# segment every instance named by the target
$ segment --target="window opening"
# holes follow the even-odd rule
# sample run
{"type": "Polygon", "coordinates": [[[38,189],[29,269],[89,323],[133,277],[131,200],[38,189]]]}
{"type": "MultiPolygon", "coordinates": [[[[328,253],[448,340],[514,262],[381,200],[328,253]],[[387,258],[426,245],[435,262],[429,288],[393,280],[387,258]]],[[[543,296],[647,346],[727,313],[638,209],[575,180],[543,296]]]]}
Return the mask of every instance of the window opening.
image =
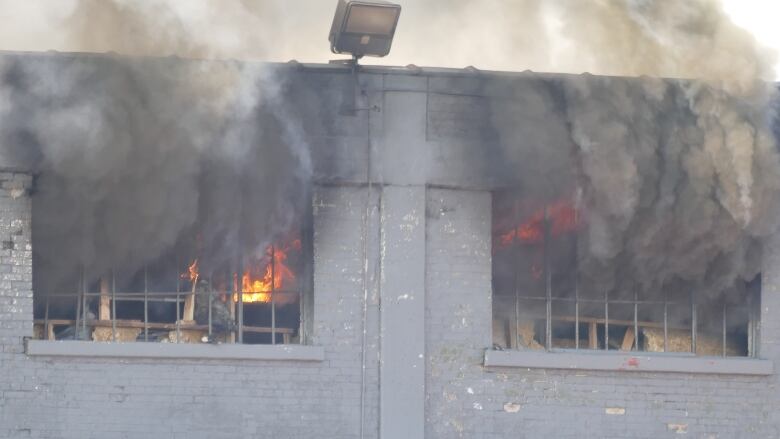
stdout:
{"type": "Polygon", "coordinates": [[[90,276],[82,271],[74,281],[74,290],[36,294],[34,333],[35,339],[128,342],[280,344],[305,343],[306,295],[310,288],[312,250],[311,243],[311,228],[304,224],[276,240],[259,255],[242,255],[231,261],[203,268],[197,245],[191,245],[192,239],[134,273],[126,273],[116,268],[99,276],[90,276]]]}
{"type": "Polygon", "coordinates": [[[493,203],[493,345],[500,349],[623,351],[689,354],[712,356],[756,356],[761,276],[737,286],[726,294],[715,295],[700,291],[691,291],[686,295],[672,295],[667,291],[645,292],[630,286],[611,291],[586,286],[580,275],[578,247],[583,228],[582,219],[574,197],[554,202],[542,202],[519,197],[517,191],[494,192],[493,203]]]}

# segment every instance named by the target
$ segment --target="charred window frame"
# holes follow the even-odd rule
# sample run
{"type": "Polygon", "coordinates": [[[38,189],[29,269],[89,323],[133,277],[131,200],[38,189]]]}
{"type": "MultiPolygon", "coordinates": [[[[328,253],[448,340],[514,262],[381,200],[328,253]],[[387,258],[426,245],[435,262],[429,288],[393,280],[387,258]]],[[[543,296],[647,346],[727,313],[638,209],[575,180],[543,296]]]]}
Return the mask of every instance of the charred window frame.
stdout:
{"type": "Polygon", "coordinates": [[[656,294],[640,294],[633,287],[620,294],[596,291],[581,284],[577,253],[581,230],[576,202],[569,200],[542,203],[519,199],[515,191],[507,190],[493,192],[493,223],[492,227],[493,257],[493,342],[496,349],[555,351],[615,351],[731,357],[758,357],[760,324],[760,276],[726,295],[714,298],[691,291],[687,296],[673,296],[667,292],[656,294]]]}
{"type": "Polygon", "coordinates": [[[116,268],[103,275],[89,279],[82,269],[72,291],[40,292],[35,293],[34,339],[118,342],[277,344],[309,344],[312,325],[313,291],[313,218],[310,203],[304,203],[308,206],[294,229],[267,247],[265,255],[258,258],[251,258],[238,252],[236,258],[219,270],[220,274],[211,273],[207,283],[198,272],[197,255],[176,249],[135,273],[125,273],[116,268]],[[279,278],[279,270],[292,270],[296,280],[290,289],[279,278]],[[218,328],[219,310],[227,310],[231,320],[230,327],[218,328]],[[209,303],[200,317],[196,317],[202,308],[202,303],[209,303]]]}

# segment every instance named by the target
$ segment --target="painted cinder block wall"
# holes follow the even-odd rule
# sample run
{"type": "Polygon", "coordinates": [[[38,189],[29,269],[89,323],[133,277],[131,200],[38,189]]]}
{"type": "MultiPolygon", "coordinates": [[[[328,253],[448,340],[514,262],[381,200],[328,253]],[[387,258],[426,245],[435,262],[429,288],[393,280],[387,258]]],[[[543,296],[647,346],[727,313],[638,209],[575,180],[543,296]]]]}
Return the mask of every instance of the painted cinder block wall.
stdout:
{"type": "MultiPolygon", "coordinates": [[[[359,436],[361,367],[360,349],[363,288],[360,279],[363,266],[361,218],[364,212],[364,192],[356,189],[322,189],[315,193],[317,238],[315,285],[315,335],[312,343],[325,347],[325,360],[321,362],[199,360],[121,359],[77,357],[31,357],[24,354],[23,338],[32,336],[32,305],[30,239],[30,202],[27,196],[11,199],[5,183],[30,182],[29,175],[1,173],[3,192],[0,196],[0,211],[2,215],[2,240],[14,242],[14,249],[2,250],[2,287],[0,295],[2,356],[0,368],[0,438],[139,438],[143,437],[198,438],[276,437],[295,438],[355,438],[359,436]]],[[[366,417],[376,417],[376,393],[367,400],[366,417]]],[[[368,386],[376,387],[376,373],[368,373],[368,386]]]]}
{"type": "MultiPolygon", "coordinates": [[[[491,344],[491,192],[494,175],[485,171],[483,158],[493,139],[485,118],[484,74],[440,70],[419,71],[369,68],[359,75],[357,93],[344,93],[354,81],[347,70],[332,66],[291,66],[291,99],[301,102],[300,117],[312,147],[316,184],[311,198],[314,227],[314,281],[311,343],[325,349],[324,361],[214,360],[29,356],[24,351],[24,338],[32,335],[31,196],[33,179],[23,166],[8,163],[0,174],[0,242],[0,438],[125,438],[148,437],[199,438],[276,437],[295,438],[442,438],[633,437],[780,438],[780,422],[775,408],[780,401],[776,375],[762,376],[503,368],[484,368],[484,352],[491,344]],[[354,96],[354,112],[338,111],[354,96]]],[[[780,237],[767,245],[762,300],[761,357],[780,361],[780,321],[776,317],[780,284],[780,237]]]]}

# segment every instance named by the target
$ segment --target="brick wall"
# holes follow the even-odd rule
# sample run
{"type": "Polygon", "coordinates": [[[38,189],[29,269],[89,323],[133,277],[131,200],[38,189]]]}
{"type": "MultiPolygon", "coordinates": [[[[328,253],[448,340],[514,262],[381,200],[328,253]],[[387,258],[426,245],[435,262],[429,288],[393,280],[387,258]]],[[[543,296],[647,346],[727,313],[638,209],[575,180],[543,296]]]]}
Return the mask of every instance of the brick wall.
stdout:
{"type": "MultiPolygon", "coordinates": [[[[364,437],[377,437],[381,385],[378,325],[379,189],[375,189],[369,207],[369,231],[365,232],[366,189],[358,187],[318,187],[313,198],[315,222],[314,325],[313,343],[325,347],[326,359],[320,363],[250,361],[65,358],[29,357],[23,353],[22,337],[31,335],[32,303],[30,268],[28,175],[7,173],[2,176],[2,242],[10,242],[2,256],[3,281],[0,299],[2,349],[0,383],[0,437],[81,438],[187,437],[192,438],[280,437],[291,438],[359,438],[361,385],[365,387],[363,425],[364,437]],[[368,286],[366,374],[362,375],[361,359],[363,298],[368,286]],[[363,283],[363,236],[369,236],[368,284],[363,283]]],[[[425,269],[425,434],[427,438],[583,437],[650,438],[683,435],[700,438],[780,437],[780,422],[773,407],[780,402],[775,377],[621,372],[604,372],[483,368],[483,350],[490,345],[490,217],[490,192],[427,188],[426,192],[425,269]]],[[[770,316],[777,300],[779,252],[768,251],[766,259],[762,353],[766,358],[777,358],[776,339],[780,329],[770,316]]],[[[392,212],[380,213],[386,221],[392,212]]]]}
{"type": "MultiPolygon", "coordinates": [[[[357,438],[360,430],[361,320],[363,293],[363,224],[366,190],[355,188],[321,188],[314,193],[315,239],[315,294],[313,343],[326,347],[325,361],[312,363],[296,362],[27,357],[23,352],[23,337],[32,335],[32,304],[30,239],[30,200],[22,190],[30,185],[29,175],[3,173],[0,197],[0,237],[4,245],[0,267],[3,279],[0,289],[0,437],[67,438],[246,438],[263,437],[298,438],[357,438]],[[6,242],[13,242],[13,249],[6,249],[6,242]]],[[[374,391],[365,412],[366,438],[376,431],[376,395],[374,391]]],[[[376,388],[376,373],[367,373],[367,384],[376,388]]],[[[369,328],[371,338],[376,339],[376,330],[369,328]]]]}
{"type": "MultiPolygon", "coordinates": [[[[634,438],[676,437],[681,434],[697,438],[780,438],[780,421],[776,408],[780,400],[776,377],[622,372],[603,372],[505,368],[486,369],[482,365],[482,355],[490,340],[490,218],[484,212],[490,212],[490,193],[433,189],[428,192],[426,345],[427,349],[427,438],[579,438],[583,437],[634,438]]],[[[780,328],[777,318],[772,318],[774,310],[780,308],[780,238],[769,245],[765,259],[761,350],[763,357],[778,360],[777,340],[780,328]]]]}
{"type": "MultiPolygon", "coordinates": [[[[611,437],[780,438],[780,418],[775,408],[780,402],[776,377],[666,373],[574,371],[483,367],[483,353],[491,345],[491,311],[490,184],[495,175],[484,170],[483,158],[491,154],[480,75],[394,74],[361,73],[356,107],[366,110],[349,117],[328,109],[343,104],[342,84],[353,84],[349,76],[330,67],[317,74],[302,74],[300,92],[318,97],[305,122],[327,112],[330,119],[307,129],[313,137],[316,175],[330,184],[314,190],[314,287],[311,343],[325,348],[325,361],[315,363],[258,361],[30,357],[23,353],[23,337],[32,335],[29,175],[0,171],[0,383],[0,438],[30,437],[39,438],[345,438],[377,438],[382,422],[405,422],[380,406],[383,394],[412,395],[408,406],[424,405],[423,427],[426,438],[466,438],[611,437]],[[409,357],[402,339],[392,340],[398,355],[383,357],[381,328],[398,326],[382,318],[407,318],[425,329],[411,345],[424,347],[424,392],[410,393],[398,376],[382,374],[409,357]],[[424,312],[408,317],[403,308],[381,310],[381,300],[400,296],[407,280],[424,291],[424,312]],[[418,264],[408,280],[402,273],[384,278],[383,268],[390,264],[418,264]],[[387,238],[399,245],[387,260],[387,238]],[[364,184],[369,177],[376,183],[370,195],[364,184]],[[427,216],[418,219],[420,196],[427,216]],[[318,83],[327,89],[320,97],[318,83]],[[424,234],[409,223],[424,227],[424,234]]],[[[780,361],[780,319],[773,317],[780,306],[780,236],[767,248],[764,273],[761,356],[780,361]]],[[[424,433],[413,428],[407,439],[419,439],[424,433]]]]}

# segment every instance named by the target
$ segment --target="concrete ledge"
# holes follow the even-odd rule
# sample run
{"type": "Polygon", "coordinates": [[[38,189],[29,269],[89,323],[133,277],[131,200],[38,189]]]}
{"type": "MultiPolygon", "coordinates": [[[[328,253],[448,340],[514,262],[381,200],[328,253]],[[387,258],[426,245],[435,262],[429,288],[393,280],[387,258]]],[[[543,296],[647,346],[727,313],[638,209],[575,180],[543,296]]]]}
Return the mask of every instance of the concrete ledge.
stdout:
{"type": "Polygon", "coordinates": [[[324,348],[320,346],[292,345],[257,345],[223,344],[218,345],[202,344],[148,343],[141,342],[131,343],[120,343],[77,341],[61,341],[27,340],[25,351],[28,356],[85,357],[153,358],[188,359],[213,359],[295,361],[324,361],[324,348]]]}
{"type": "Polygon", "coordinates": [[[512,367],[581,370],[657,372],[751,375],[773,375],[773,362],[769,360],[749,358],[730,358],[660,355],[631,355],[623,353],[608,353],[604,352],[582,353],[560,352],[505,351],[486,350],[484,361],[485,367],[512,367]]]}

